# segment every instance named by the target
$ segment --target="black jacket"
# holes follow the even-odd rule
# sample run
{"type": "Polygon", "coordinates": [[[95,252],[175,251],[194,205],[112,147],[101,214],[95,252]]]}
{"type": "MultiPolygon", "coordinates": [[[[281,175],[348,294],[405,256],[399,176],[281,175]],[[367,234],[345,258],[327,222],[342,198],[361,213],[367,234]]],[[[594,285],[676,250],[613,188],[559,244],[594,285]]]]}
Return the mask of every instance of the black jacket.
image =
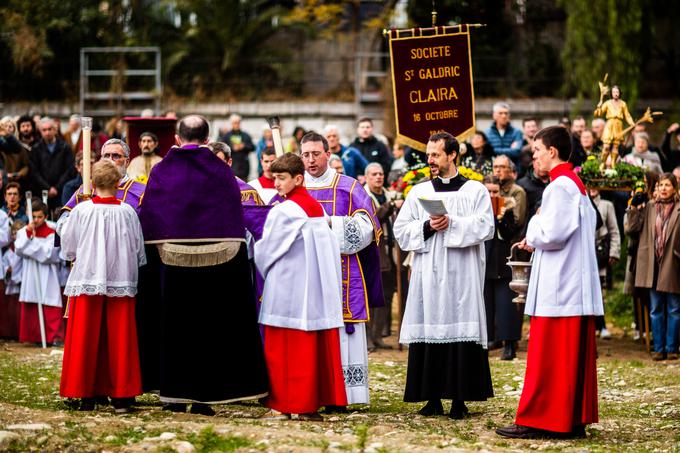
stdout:
{"type": "Polygon", "coordinates": [[[495,219],[495,224],[496,230],[493,238],[485,242],[485,246],[487,259],[485,275],[485,279],[510,279],[512,276],[511,268],[507,266],[507,258],[510,254],[510,250],[512,245],[511,241],[504,239],[515,237],[522,228],[516,224],[512,210],[507,210],[501,220],[495,219]]]}
{"type": "MultiPolygon", "coordinates": [[[[367,139],[356,138],[350,146],[351,146],[359,150],[366,159],[370,162],[378,162],[382,167],[385,175],[389,174],[393,158],[386,145],[373,136],[367,139]]],[[[387,178],[385,178],[385,182],[387,185],[387,178]]]]}
{"type": "Polygon", "coordinates": [[[516,183],[525,190],[527,198],[527,223],[536,212],[541,203],[543,192],[548,185],[534,175],[533,168],[530,168],[524,177],[520,178],[516,183]]]}
{"type": "Polygon", "coordinates": [[[60,194],[66,182],[74,178],[77,174],[72,150],[66,142],[57,137],[56,146],[53,153],[49,152],[47,144],[42,140],[33,147],[30,157],[32,187],[38,193],[43,190],[48,190],[52,187],[56,187],[60,194]]]}

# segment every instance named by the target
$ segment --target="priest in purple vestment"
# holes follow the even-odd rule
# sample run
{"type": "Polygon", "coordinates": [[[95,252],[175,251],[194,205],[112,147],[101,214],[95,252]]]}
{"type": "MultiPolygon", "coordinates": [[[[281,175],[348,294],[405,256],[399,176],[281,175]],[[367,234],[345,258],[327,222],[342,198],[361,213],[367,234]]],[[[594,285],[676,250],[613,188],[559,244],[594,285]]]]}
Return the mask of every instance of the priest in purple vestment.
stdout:
{"type": "Polygon", "coordinates": [[[179,122],[177,140],[179,147],[173,147],[162,160],[152,169],[139,213],[145,241],[155,246],[158,258],[159,277],[156,283],[160,301],[157,322],[162,323],[160,344],[159,393],[166,410],[183,412],[191,405],[190,412],[207,415],[215,414],[209,405],[264,397],[268,392],[268,378],[257,320],[252,282],[245,239],[246,231],[239,187],[230,167],[213,154],[206,146],[209,130],[207,120],[192,114],[179,122]]]}

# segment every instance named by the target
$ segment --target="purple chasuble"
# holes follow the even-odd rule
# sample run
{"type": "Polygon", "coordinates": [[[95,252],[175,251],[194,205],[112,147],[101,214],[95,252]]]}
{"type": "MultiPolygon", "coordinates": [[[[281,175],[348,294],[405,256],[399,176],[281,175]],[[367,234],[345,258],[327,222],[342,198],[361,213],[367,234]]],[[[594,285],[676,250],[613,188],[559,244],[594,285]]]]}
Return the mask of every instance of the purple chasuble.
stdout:
{"type": "Polygon", "coordinates": [[[255,189],[247,183],[238,177],[236,177],[237,182],[241,193],[241,202],[243,206],[252,205],[264,205],[264,203],[261,199],[256,189],[255,189]]]}
{"type": "MultiPolygon", "coordinates": [[[[127,179],[125,180],[121,180],[118,187],[116,197],[118,200],[131,206],[139,213],[139,205],[145,191],[146,185],[132,179],[127,179]]],[[[66,204],[61,209],[65,211],[71,211],[81,200],[74,194],[66,204]]],[[[83,190],[82,185],[76,193],[82,195],[83,190]]],[[[93,195],[96,195],[96,190],[93,190],[93,195]]]]}
{"type": "Polygon", "coordinates": [[[180,147],[173,147],[161,161],[151,171],[139,213],[145,241],[149,243],[174,242],[214,242],[232,240],[243,240],[245,236],[243,213],[239,188],[231,168],[211,152],[207,147],[191,144],[180,147]]]}
{"type": "MultiPolygon", "coordinates": [[[[361,185],[353,178],[344,175],[336,174],[330,186],[324,187],[306,187],[309,194],[319,202],[329,216],[352,216],[357,213],[364,212],[369,216],[374,226],[375,238],[369,245],[355,254],[341,254],[342,281],[343,293],[343,317],[345,322],[363,322],[368,321],[368,309],[384,306],[382,287],[378,242],[382,232],[380,224],[375,214],[375,208],[371,199],[361,185]]],[[[271,200],[270,205],[283,200],[277,195],[271,200]]]]}

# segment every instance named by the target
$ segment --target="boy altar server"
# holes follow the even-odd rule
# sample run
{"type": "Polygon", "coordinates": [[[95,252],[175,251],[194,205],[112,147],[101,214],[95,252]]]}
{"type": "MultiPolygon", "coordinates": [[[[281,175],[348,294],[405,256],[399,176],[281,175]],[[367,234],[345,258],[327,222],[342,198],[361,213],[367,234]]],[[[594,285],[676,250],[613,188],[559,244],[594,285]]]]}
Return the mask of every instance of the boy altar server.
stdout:
{"type": "Polygon", "coordinates": [[[48,206],[39,201],[34,201],[32,205],[32,220],[26,227],[19,230],[14,244],[16,254],[23,259],[21,274],[21,286],[19,298],[21,306],[19,333],[19,342],[41,343],[41,332],[40,319],[38,310],[42,309],[45,328],[45,338],[47,345],[64,339],[64,328],[61,291],[59,280],[59,247],[55,246],[54,230],[46,223],[48,206]]]}
{"type": "Polygon", "coordinates": [[[111,397],[116,413],[126,413],[134,397],[142,393],[135,315],[135,296],[137,292],[138,267],[146,262],[141,227],[135,210],[115,197],[120,174],[112,161],[104,158],[93,166],[93,183],[98,193],[89,201],[80,203],[71,211],[69,221],[63,224],[59,230],[63,258],[75,261],[64,291],[65,295],[72,297],[69,309],[69,319],[64,353],[60,391],[62,396],[70,398],[82,398],[80,410],[94,410],[94,397],[111,397]]]}
{"type": "Polygon", "coordinates": [[[297,155],[285,154],[273,162],[272,169],[278,194],[286,200],[273,207],[266,220],[262,239],[255,244],[255,263],[265,279],[262,305],[259,318],[265,329],[264,336],[265,357],[270,379],[270,393],[265,404],[273,410],[264,417],[284,419],[290,418],[290,414],[299,414],[299,420],[323,421],[317,410],[322,406],[346,406],[347,402],[342,369],[338,328],[343,326],[340,257],[340,250],[321,205],[303,188],[305,167],[302,161],[297,155]]]}
{"type": "Polygon", "coordinates": [[[551,126],[540,131],[534,136],[533,159],[541,170],[550,172],[551,182],[543,193],[541,210],[529,222],[525,239],[520,243],[520,247],[535,251],[527,295],[525,314],[531,316],[531,340],[529,344],[524,385],[514,425],[495,430],[499,435],[512,438],[555,437],[585,437],[585,425],[598,422],[595,328],[595,317],[603,315],[603,306],[595,248],[596,213],[582,183],[569,162],[572,150],[571,139],[567,130],[559,126],[551,126]]]}

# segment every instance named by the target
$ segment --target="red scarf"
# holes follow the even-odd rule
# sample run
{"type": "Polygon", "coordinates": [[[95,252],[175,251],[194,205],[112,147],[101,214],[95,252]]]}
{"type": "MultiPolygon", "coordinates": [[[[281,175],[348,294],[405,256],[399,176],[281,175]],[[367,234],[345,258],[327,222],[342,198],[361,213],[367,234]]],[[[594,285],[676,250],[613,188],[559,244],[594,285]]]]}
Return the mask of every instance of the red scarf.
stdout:
{"type": "Polygon", "coordinates": [[[118,200],[115,196],[108,197],[104,197],[94,196],[91,201],[95,204],[103,204],[120,205],[122,201],[118,200]]]}
{"type": "Polygon", "coordinates": [[[263,174],[262,176],[258,178],[258,180],[261,184],[262,188],[273,189],[275,188],[274,183],[274,179],[272,179],[266,178],[263,174]]]}
{"type": "Polygon", "coordinates": [[[42,225],[37,228],[31,233],[27,232],[28,237],[30,237],[45,238],[54,233],[56,231],[49,227],[47,223],[43,223],[42,225]]]}
{"type": "Polygon", "coordinates": [[[309,217],[322,217],[324,214],[324,210],[320,203],[309,194],[305,187],[301,186],[295,188],[287,194],[285,198],[294,202],[300,206],[309,217]]]}
{"type": "Polygon", "coordinates": [[[583,195],[586,195],[586,189],[583,183],[573,170],[573,166],[570,162],[565,162],[554,167],[549,173],[551,181],[553,181],[558,177],[565,176],[572,180],[577,186],[580,191],[583,195]]]}

